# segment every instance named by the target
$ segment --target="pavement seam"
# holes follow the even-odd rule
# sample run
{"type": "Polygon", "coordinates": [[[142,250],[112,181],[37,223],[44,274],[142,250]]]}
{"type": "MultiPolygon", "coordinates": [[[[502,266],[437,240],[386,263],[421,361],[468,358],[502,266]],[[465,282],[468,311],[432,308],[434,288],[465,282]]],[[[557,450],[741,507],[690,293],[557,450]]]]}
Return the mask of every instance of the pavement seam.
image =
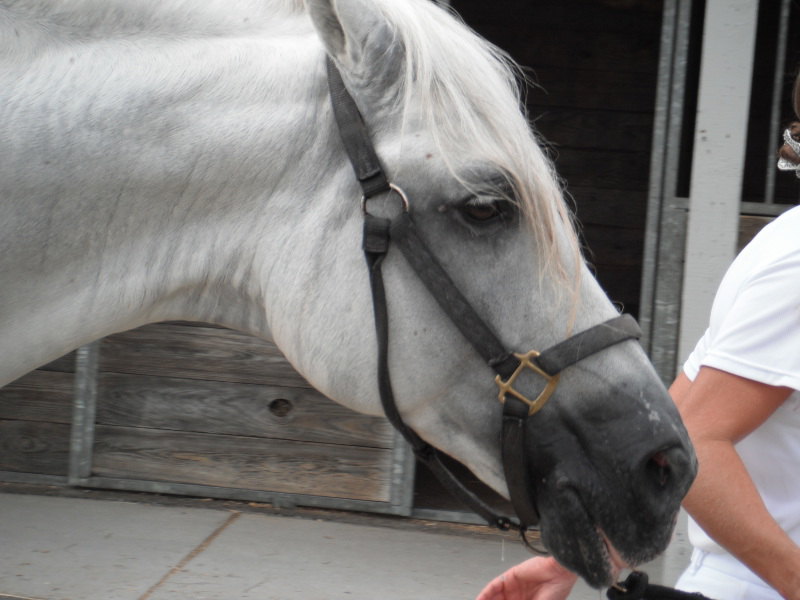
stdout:
{"type": "Polygon", "coordinates": [[[136,600],[147,600],[165,583],[173,576],[180,572],[193,560],[208,548],[215,539],[227,528],[243,514],[237,511],[233,511],[225,521],[220,525],[197,546],[191,551],[177,564],[143,594],[136,600]]]}

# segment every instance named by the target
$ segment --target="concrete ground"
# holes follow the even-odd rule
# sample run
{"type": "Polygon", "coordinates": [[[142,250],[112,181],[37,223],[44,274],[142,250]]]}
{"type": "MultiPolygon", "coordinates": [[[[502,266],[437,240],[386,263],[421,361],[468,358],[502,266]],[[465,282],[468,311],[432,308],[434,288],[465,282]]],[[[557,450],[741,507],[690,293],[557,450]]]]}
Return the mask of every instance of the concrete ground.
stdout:
{"type": "MultiPolygon", "coordinates": [[[[292,515],[278,515],[274,509],[238,503],[170,499],[156,504],[146,496],[86,493],[81,497],[19,493],[0,492],[0,598],[47,600],[407,600],[471,600],[488,580],[530,555],[520,544],[482,528],[359,515],[294,510],[292,515]]],[[[572,593],[571,600],[592,600],[605,597],[603,593],[581,586],[572,593]]]]}

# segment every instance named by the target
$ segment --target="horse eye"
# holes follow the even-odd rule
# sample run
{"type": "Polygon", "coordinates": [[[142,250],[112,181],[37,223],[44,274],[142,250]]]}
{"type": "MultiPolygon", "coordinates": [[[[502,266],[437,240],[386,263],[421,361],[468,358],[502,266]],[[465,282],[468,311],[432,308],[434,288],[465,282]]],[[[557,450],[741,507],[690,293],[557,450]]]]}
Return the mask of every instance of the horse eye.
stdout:
{"type": "Polygon", "coordinates": [[[498,202],[476,204],[478,203],[465,203],[461,208],[462,214],[470,221],[479,224],[484,224],[495,220],[504,216],[505,212],[502,202],[498,202]]]}

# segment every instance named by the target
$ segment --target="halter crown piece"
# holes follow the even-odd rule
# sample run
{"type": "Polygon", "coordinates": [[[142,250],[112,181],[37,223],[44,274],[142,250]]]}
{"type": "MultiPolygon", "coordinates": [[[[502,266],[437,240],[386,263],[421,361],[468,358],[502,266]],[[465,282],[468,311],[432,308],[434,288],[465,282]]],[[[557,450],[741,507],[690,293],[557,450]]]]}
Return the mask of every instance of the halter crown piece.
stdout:
{"type": "Polygon", "coordinates": [[[420,237],[412,218],[413,204],[400,187],[389,181],[371,142],[368,130],[333,61],[327,58],[327,73],[333,112],[343,144],[363,192],[362,207],[364,222],[362,246],[369,271],[378,350],[377,365],[378,389],[386,417],[408,442],[419,459],[424,462],[446,489],[494,527],[504,530],[514,529],[520,531],[523,541],[533,550],[525,537],[526,530],[540,522],[525,448],[526,426],[528,418],[542,408],[556,388],[559,374],[563,369],[610,346],[642,336],[639,327],[630,315],[619,316],[584,331],[542,352],[515,353],[508,351],[491,328],[476,312],[420,237]],[[500,389],[499,399],[503,406],[502,445],[503,465],[511,502],[519,522],[497,514],[462,483],[443,462],[441,453],[422,439],[404,422],[395,402],[388,365],[389,331],[388,310],[381,266],[393,242],[448,317],[496,375],[495,380],[500,389]],[[370,214],[367,205],[369,198],[384,194],[395,194],[401,202],[402,209],[396,217],[389,219],[370,214]],[[544,389],[533,401],[513,386],[524,370],[530,370],[545,381],[544,389]]]}

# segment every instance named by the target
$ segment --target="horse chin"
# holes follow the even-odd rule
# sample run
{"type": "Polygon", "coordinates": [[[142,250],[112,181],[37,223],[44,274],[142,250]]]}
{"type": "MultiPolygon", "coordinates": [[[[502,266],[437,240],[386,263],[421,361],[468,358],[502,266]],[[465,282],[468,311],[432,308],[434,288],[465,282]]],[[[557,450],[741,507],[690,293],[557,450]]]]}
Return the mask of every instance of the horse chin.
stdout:
{"type": "Polygon", "coordinates": [[[580,576],[592,587],[599,588],[612,585],[622,570],[633,566],[623,559],[608,537],[583,505],[578,494],[572,490],[567,490],[558,499],[558,509],[550,511],[543,511],[541,525],[543,541],[556,560],[580,576]]]}

